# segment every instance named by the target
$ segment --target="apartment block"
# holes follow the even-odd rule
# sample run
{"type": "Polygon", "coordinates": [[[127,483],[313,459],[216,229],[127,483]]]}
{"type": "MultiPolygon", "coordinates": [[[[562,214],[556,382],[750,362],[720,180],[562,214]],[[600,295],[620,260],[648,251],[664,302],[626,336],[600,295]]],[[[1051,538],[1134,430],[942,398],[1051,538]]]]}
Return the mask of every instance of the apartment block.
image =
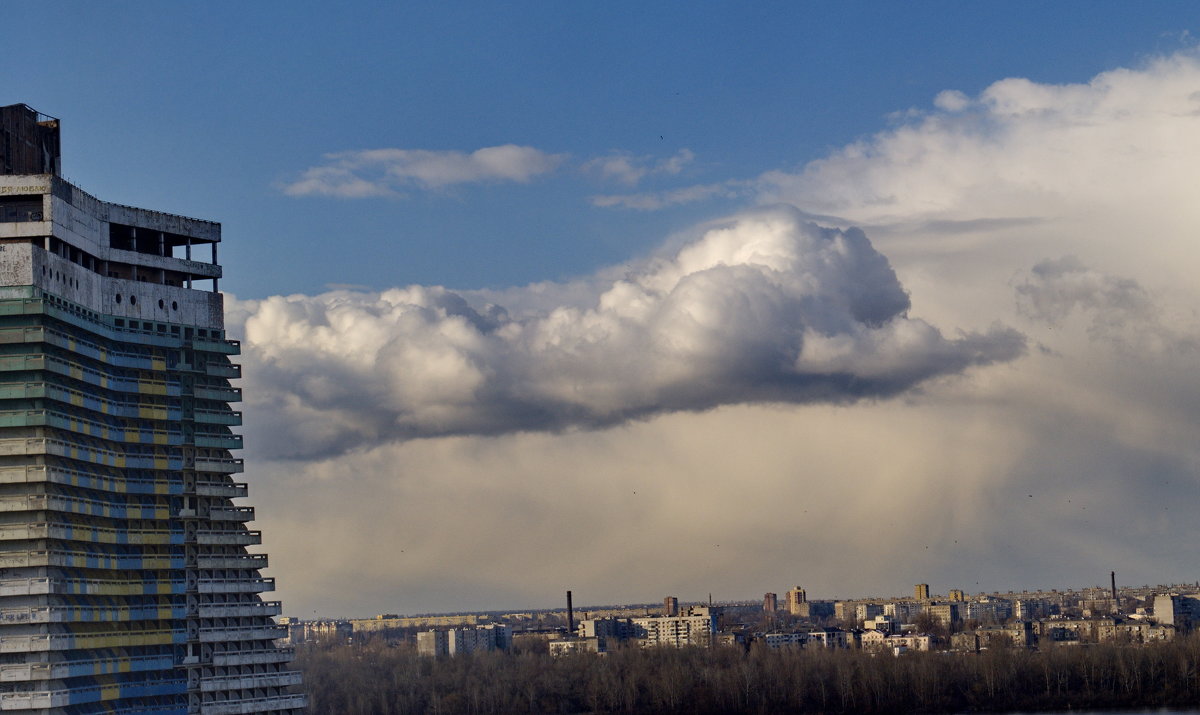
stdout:
{"type": "Polygon", "coordinates": [[[288,631],[274,621],[281,604],[262,598],[275,584],[261,575],[268,556],[247,549],[262,542],[260,532],[249,528],[255,509],[233,502],[247,495],[238,451],[241,391],[229,381],[240,376],[239,345],[225,335],[217,251],[222,227],[214,222],[101,201],[60,177],[59,122],[24,105],[0,107],[0,683],[0,710],[45,713],[167,713],[174,714],[299,713],[305,696],[292,692],[301,676],[289,666],[292,651],[275,645],[288,631]]]}

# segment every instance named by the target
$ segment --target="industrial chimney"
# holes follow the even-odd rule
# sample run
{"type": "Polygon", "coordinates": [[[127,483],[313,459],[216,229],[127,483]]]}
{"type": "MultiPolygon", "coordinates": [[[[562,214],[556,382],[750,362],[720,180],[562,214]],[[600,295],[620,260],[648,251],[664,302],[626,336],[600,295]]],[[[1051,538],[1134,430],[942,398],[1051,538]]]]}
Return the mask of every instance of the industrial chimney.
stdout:
{"type": "Polygon", "coordinates": [[[575,635],[575,631],[573,613],[572,593],[569,589],[566,593],[567,599],[568,637],[572,637],[575,635]]]}

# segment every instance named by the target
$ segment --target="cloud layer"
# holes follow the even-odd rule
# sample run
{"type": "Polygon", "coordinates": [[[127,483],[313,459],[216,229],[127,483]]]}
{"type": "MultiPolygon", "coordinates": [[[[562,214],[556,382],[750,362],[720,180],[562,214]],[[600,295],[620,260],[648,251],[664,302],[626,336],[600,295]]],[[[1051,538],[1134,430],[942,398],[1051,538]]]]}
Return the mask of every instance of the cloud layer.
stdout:
{"type": "Polygon", "coordinates": [[[614,152],[607,156],[595,158],[584,163],[582,167],[584,171],[595,173],[605,179],[615,180],[630,186],[635,185],[645,177],[655,175],[677,175],[695,159],[694,153],[687,149],[682,149],[670,158],[656,160],[651,157],[635,157],[631,153],[622,151],[614,152]]]}
{"type": "Polygon", "coordinates": [[[421,437],[600,427],[666,412],[707,410],[724,404],[842,402],[895,395],[935,376],[958,373],[970,366],[1011,359],[1023,352],[1023,337],[1004,327],[948,339],[926,322],[908,316],[909,300],[889,264],[861,231],[820,228],[789,208],[754,211],[712,228],[675,252],[607,272],[583,301],[519,313],[496,305],[473,307],[464,296],[439,287],[412,287],[375,293],[334,292],[318,296],[275,297],[244,307],[249,394],[266,396],[279,433],[276,456],[303,456],[341,451],[365,443],[421,437]]]}

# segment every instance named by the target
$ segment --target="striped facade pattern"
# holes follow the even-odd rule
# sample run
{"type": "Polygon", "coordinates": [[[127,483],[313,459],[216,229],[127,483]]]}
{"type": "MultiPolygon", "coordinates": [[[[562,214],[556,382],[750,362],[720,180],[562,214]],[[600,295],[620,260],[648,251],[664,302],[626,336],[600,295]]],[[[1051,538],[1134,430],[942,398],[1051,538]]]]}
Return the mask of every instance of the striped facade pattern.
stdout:
{"type": "Polygon", "coordinates": [[[289,650],[275,644],[287,631],[274,623],[281,604],[263,598],[275,584],[260,574],[268,559],[247,549],[262,542],[260,532],[249,528],[255,510],[233,502],[247,495],[242,460],[233,455],[243,442],[233,429],[241,424],[240,390],[229,382],[239,377],[238,342],[226,339],[221,322],[215,259],[219,225],[100,202],[55,176],[0,177],[0,204],[38,207],[36,214],[12,211],[0,220],[0,711],[78,715],[136,713],[230,715],[246,713],[301,713],[305,705],[289,650]],[[192,262],[190,251],[204,239],[214,246],[212,264],[192,262]],[[211,278],[213,291],[193,290],[195,278],[211,278]],[[188,258],[172,258],[171,242],[186,247],[188,258]],[[153,309],[153,316],[133,304],[138,294],[153,309]]]}

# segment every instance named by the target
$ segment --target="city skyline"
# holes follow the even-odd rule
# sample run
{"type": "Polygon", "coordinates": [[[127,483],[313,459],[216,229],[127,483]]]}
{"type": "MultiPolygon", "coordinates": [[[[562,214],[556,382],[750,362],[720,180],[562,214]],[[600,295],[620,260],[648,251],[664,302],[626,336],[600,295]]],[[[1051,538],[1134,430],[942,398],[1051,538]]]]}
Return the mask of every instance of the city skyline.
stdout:
{"type": "Polygon", "coordinates": [[[1087,580],[1115,569],[1127,583],[1197,580],[1189,502],[1196,498],[1198,390],[1191,377],[1200,340],[1193,266],[1200,218],[1192,197],[1200,155],[1200,14],[1188,3],[864,6],[774,4],[700,12],[683,6],[368,8],[345,12],[313,4],[177,7],[132,2],[101,10],[84,3],[9,11],[16,26],[53,27],[63,40],[48,54],[34,35],[13,40],[8,99],[63,119],[64,175],[93,196],[222,222],[228,331],[243,340],[247,476],[288,614],[458,611],[551,605],[566,584],[614,604],[648,593],[742,593],[741,583],[768,583],[781,595],[798,581],[814,600],[835,589],[866,593],[917,574],[973,592],[1087,580]]]}

